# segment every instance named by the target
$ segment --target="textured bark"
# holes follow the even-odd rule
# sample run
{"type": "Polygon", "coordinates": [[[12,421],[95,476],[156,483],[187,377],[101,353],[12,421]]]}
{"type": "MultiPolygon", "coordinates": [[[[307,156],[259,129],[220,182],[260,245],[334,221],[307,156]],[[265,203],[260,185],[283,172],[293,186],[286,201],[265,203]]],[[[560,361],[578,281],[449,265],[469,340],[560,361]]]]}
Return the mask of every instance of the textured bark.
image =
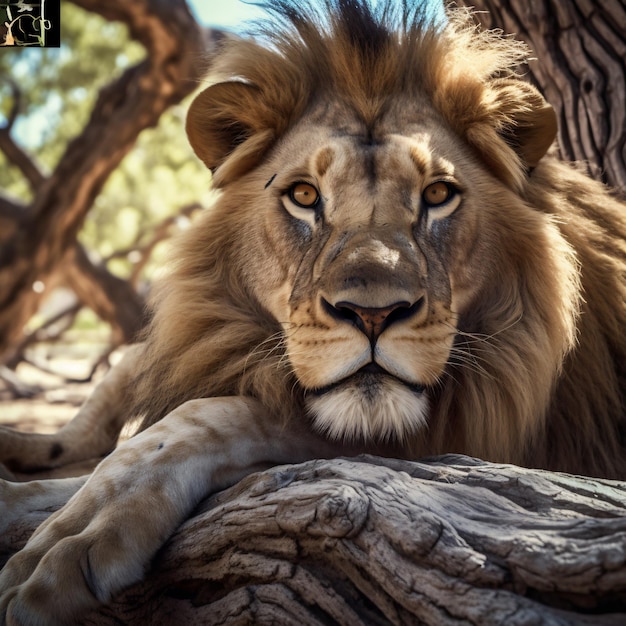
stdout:
{"type": "Polygon", "coordinates": [[[112,172],[131,148],[141,130],[156,124],[163,111],[192,91],[204,68],[203,53],[207,49],[208,41],[204,31],[195,21],[184,0],[139,0],[132,2],[121,0],[74,0],[75,4],[98,13],[109,19],[121,20],[128,25],[132,36],[146,47],[147,59],[131,68],[101,91],[88,123],[79,136],[70,143],[52,174],[43,181],[38,178],[36,170],[30,167],[26,155],[18,151],[10,136],[11,123],[7,124],[0,135],[0,148],[18,163],[36,192],[35,198],[28,210],[28,214],[11,239],[4,242],[0,256],[0,360],[7,358],[7,350],[21,335],[23,326],[35,311],[42,296],[31,288],[36,281],[44,283],[57,268],[76,241],[76,236],[93,201],[112,172]]]}
{"type": "Polygon", "coordinates": [[[531,62],[527,69],[530,80],[538,86],[555,109],[559,119],[558,141],[562,156],[566,160],[587,162],[591,175],[626,193],[626,11],[626,4],[621,0],[529,0],[522,2],[515,0],[459,0],[457,4],[473,7],[480,11],[475,16],[484,27],[501,29],[507,34],[511,33],[529,45],[536,60],[531,62]]]}
{"type": "Polygon", "coordinates": [[[28,155],[13,139],[11,133],[21,107],[22,93],[18,85],[11,77],[4,76],[0,79],[9,85],[12,95],[12,100],[13,104],[8,114],[6,124],[0,128],[0,149],[5,155],[10,162],[18,168],[29,183],[33,189],[38,189],[45,181],[45,177],[36,165],[28,155]]]}
{"type": "MultiPolygon", "coordinates": [[[[626,484],[486,463],[453,455],[423,462],[407,462],[369,457],[312,462],[274,468],[247,478],[231,489],[208,498],[159,553],[144,581],[123,592],[112,604],[89,616],[82,624],[307,624],[342,624],[348,626],[383,624],[419,624],[440,625],[626,624],[626,484]]],[[[27,537],[29,530],[12,529],[13,537],[27,537]]],[[[25,525],[43,521],[35,515],[25,525]]]]}
{"type": "Polygon", "coordinates": [[[318,461],[272,469],[206,501],[196,515],[183,525],[160,554],[146,580],[120,596],[114,605],[85,623],[112,624],[117,622],[173,624],[230,624],[253,623],[304,624],[447,624],[626,623],[626,485],[485,463],[458,456],[419,464],[366,457],[355,460],[318,461]]]}

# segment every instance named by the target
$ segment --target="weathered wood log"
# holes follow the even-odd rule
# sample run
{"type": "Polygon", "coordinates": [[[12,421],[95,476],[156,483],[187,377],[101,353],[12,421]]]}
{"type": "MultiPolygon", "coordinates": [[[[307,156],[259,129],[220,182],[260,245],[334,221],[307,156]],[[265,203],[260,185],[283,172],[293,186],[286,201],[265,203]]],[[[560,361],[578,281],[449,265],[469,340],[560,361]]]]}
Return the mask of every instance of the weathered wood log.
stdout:
{"type": "Polygon", "coordinates": [[[418,463],[368,457],[309,462],[299,465],[278,467],[248,477],[229,490],[210,496],[158,554],[147,577],[85,620],[84,624],[348,624],[433,624],[529,625],[534,624],[626,624],[626,483],[585,478],[484,462],[460,456],[446,456],[418,463]]]}

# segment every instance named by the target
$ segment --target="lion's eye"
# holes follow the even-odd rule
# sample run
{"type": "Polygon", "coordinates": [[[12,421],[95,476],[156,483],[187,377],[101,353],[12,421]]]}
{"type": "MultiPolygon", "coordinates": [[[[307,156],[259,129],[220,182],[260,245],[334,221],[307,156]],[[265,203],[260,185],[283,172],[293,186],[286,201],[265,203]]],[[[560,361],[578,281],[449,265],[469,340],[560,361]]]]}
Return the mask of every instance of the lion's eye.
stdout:
{"type": "Polygon", "coordinates": [[[302,182],[294,185],[289,191],[289,197],[293,203],[302,208],[312,208],[317,205],[320,196],[318,190],[312,185],[308,183],[302,183],[302,182]]]}
{"type": "Polygon", "coordinates": [[[427,186],[422,193],[422,198],[427,205],[431,207],[435,207],[443,205],[456,195],[456,189],[449,183],[442,181],[437,181],[427,186]]]}

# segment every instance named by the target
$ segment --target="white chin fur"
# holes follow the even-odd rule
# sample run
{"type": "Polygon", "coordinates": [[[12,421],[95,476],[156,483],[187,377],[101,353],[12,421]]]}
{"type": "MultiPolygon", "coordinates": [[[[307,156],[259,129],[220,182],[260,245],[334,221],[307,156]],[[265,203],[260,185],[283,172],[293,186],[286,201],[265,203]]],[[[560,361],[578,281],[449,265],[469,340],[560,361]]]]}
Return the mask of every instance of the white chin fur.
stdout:
{"type": "Polygon", "coordinates": [[[331,439],[362,440],[392,440],[403,441],[410,435],[426,426],[428,403],[424,394],[417,394],[402,384],[394,381],[385,381],[384,388],[372,395],[365,393],[356,385],[348,384],[331,390],[321,395],[307,398],[307,406],[316,429],[331,439]]]}

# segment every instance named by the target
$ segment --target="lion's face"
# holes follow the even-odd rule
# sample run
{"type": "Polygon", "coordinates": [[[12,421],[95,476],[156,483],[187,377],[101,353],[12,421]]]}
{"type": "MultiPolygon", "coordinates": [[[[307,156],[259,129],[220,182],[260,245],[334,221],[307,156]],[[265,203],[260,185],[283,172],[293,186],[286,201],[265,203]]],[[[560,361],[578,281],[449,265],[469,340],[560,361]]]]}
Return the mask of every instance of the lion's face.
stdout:
{"type": "Polygon", "coordinates": [[[442,380],[457,331],[457,318],[481,287],[481,277],[490,271],[480,234],[479,189],[489,189],[488,177],[474,164],[466,149],[434,116],[424,117],[423,113],[389,115],[376,126],[373,136],[355,121],[338,128],[332,120],[337,116],[333,107],[326,107],[323,116],[314,112],[283,137],[264,164],[239,183],[255,201],[256,208],[245,234],[247,281],[259,300],[282,326],[288,358],[318,427],[333,436],[385,436],[390,433],[402,437],[424,425],[428,412],[428,390],[442,380]],[[254,241],[256,250],[250,255],[249,247],[254,241]]]}
{"type": "Polygon", "coordinates": [[[186,334],[185,362],[199,369],[198,384],[188,389],[189,372],[177,363],[171,385],[185,388],[185,398],[207,393],[242,393],[257,396],[272,414],[300,414],[302,400],[318,429],[335,438],[395,439],[426,452],[459,450],[490,458],[520,459],[525,453],[519,443],[540,429],[565,354],[574,346],[580,294],[575,256],[551,213],[538,209],[531,178],[556,135],[555,113],[534,88],[512,77],[508,68],[521,60],[519,48],[499,41],[490,48],[462,21],[443,32],[419,21],[401,26],[399,35],[349,3],[341,4],[342,15],[319,28],[298,12],[288,14],[294,30],[279,34],[268,49],[252,41],[237,40],[217,61],[214,70],[220,80],[197,97],[189,111],[187,131],[195,151],[213,172],[215,184],[224,191],[206,228],[189,237],[180,276],[191,275],[203,305],[185,307],[194,320],[186,334]]]}

